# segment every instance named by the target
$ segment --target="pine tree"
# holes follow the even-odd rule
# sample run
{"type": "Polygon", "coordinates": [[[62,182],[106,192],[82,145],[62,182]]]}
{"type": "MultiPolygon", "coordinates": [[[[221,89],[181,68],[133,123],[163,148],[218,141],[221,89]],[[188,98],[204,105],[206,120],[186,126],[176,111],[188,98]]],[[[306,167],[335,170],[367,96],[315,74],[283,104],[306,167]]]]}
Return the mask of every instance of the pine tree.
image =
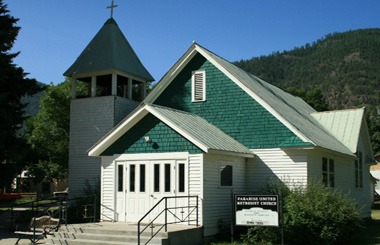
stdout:
{"type": "Polygon", "coordinates": [[[0,183],[2,187],[12,178],[15,171],[19,170],[24,152],[24,142],[20,136],[19,131],[23,124],[24,118],[24,109],[26,105],[21,102],[22,97],[36,93],[40,89],[35,79],[29,79],[25,78],[26,74],[22,68],[18,67],[13,63],[13,59],[19,55],[19,52],[11,53],[12,48],[21,27],[16,26],[18,19],[10,15],[6,5],[0,0],[0,176],[0,183]]]}

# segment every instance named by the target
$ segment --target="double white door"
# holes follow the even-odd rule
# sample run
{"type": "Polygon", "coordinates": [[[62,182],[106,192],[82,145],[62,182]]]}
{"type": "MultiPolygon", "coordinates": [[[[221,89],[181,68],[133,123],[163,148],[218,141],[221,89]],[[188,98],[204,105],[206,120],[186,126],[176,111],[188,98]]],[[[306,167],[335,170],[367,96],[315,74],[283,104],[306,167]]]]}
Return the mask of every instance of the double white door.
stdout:
{"type": "MultiPolygon", "coordinates": [[[[158,202],[164,197],[188,196],[187,184],[188,178],[187,165],[185,160],[160,160],[158,161],[132,161],[118,162],[116,172],[117,177],[116,188],[117,188],[116,201],[117,220],[127,222],[137,222],[158,202]]],[[[161,202],[159,206],[153,210],[144,222],[154,219],[165,207],[165,202],[161,202]]],[[[167,206],[174,207],[184,205],[184,200],[168,199],[167,206]]],[[[168,215],[169,221],[173,221],[175,215],[179,215],[180,210],[171,209],[172,214],[168,215]]],[[[165,214],[161,214],[155,222],[163,223],[165,218],[165,214]]]]}

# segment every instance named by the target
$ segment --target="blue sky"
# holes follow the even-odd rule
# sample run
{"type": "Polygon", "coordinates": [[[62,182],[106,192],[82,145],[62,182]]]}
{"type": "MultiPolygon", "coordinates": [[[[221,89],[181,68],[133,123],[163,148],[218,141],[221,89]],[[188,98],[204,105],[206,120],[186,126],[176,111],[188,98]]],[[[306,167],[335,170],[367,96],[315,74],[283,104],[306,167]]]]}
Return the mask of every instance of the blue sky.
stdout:
{"type": "MultiPolygon", "coordinates": [[[[287,50],[313,42],[329,33],[368,28],[380,28],[380,0],[321,0],[317,1],[297,0],[153,0],[114,0],[118,6],[114,11],[114,18],[145,66],[158,82],[166,72],[190,46],[193,40],[215,53],[230,61],[234,61],[271,54],[273,52],[287,50]]],[[[111,4],[111,0],[3,0],[12,16],[20,19],[17,25],[22,28],[12,51],[21,51],[20,55],[15,59],[15,63],[29,73],[28,77],[34,78],[41,82],[58,84],[64,80],[63,74],[79,55],[110,16],[110,10],[105,8],[111,4]]]]}

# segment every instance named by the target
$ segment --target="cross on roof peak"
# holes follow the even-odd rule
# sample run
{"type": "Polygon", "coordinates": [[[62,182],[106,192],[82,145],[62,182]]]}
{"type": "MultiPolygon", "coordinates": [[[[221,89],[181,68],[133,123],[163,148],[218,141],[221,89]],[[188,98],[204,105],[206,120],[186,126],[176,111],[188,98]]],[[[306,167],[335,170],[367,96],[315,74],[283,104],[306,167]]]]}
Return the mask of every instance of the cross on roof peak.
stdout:
{"type": "Polygon", "coordinates": [[[111,6],[108,6],[106,7],[111,9],[111,18],[113,18],[113,12],[114,8],[118,7],[118,5],[114,5],[114,0],[112,0],[111,6]]]}

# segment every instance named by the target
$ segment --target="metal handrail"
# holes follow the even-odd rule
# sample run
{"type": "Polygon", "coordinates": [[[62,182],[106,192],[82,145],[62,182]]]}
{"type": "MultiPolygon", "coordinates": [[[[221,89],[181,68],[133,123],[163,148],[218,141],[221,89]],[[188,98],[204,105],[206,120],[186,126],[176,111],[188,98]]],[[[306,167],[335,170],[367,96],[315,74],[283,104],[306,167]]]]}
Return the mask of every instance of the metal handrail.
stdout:
{"type": "Polygon", "coordinates": [[[11,207],[10,227],[11,228],[13,227],[14,211],[15,208],[20,207],[30,208],[34,216],[38,216],[39,213],[46,213],[48,209],[57,204],[60,200],[58,197],[52,197],[54,198],[50,198],[38,199],[33,201],[17,204],[13,204],[11,207]],[[42,207],[46,207],[41,211],[38,209],[42,207]]]}
{"type": "Polygon", "coordinates": [[[68,216],[68,207],[70,202],[87,198],[93,198],[93,203],[85,204],[86,208],[92,206],[93,211],[93,215],[84,214],[83,218],[87,219],[91,219],[95,224],[96,220],[96,207],[97,209],[96,200],[97,195],[90,195],[86,196],[72,198],[69,198],[65,196],[55,197],[43,199],[39,199],[34,201],[13,205],[11,207],[11,215],[10,226],[12,229],[14,220],[14,209],[18,207],[25,207],[30,209],[34,215],[34,217],[38,217],[39,215],[47,213],[49,209],[53,207],[57,207],[59,211],[58,216],[59,214],[60,223],[67,226],[68,216]],[[43,211],[38,210],[42,207],[44,207],[43,211]]]}
{"type": "Polygon", "coordinates": [[[199,225],[198,221],[199,197],[197,196],[174,196],[172,197],[164,197],[158,202],[139,220],[137,225],[138,227],[138,244],[141,245],[141,234],[150,227],[152,228],[151,236],[145,244],[148,244],[164,227],[166,233],[168,224],[174,224],[186,222],[190,223],[191,221],[195,221],[197,226],[199,225]],[[142,221],[156,209],[165,199],[165,208],[159,212],[154,218],[141,229],[141,225],[142,221]],[[186,206],[172,207],[168,207],[168,199],[179,199],[182,198],[188,198],[188,205],[186,206]],[[158,228],[156,232],[153,232],[154,222],[165,212],[165,222],[158,228]],[[170,210],[182,209],[183,211],[184,207],[188,209],[188,213],[186,217],[179,218],[174,212],[170,210]],[[168,222],[168,214],[175,218],[175,222],[168,222]],[[191,206],[189,203],[191,198],[195,198],[196,204],[191,206]],[[195,212],[195,220],[190,219],[190,216],[195,212]]]}

